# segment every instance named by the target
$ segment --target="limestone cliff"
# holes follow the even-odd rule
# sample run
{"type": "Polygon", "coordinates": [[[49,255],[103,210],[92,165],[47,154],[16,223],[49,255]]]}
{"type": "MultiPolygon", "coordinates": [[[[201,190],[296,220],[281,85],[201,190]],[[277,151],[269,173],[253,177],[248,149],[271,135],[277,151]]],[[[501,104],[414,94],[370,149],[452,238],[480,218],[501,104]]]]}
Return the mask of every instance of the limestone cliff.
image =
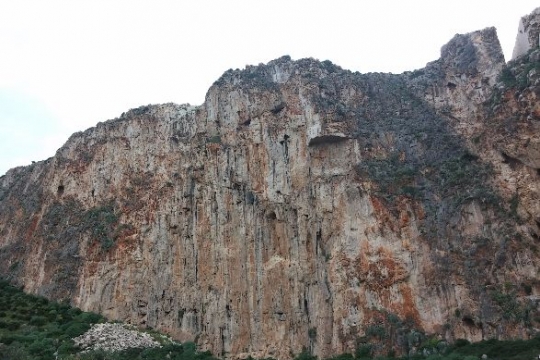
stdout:
{"type": "Polygon", "coordinates": [[[398,75],[352,73],[324,60],[279,58],[267,64],[227,71],[209,90],[202,106],[168,104],[139,107],[84,132],[74,134],[52,159],[11,170],[0,179],[0,273],[30,291],[134,324],[160,329],[181,340],[192,340],[221,356],[287,358],[305,348],[323,357],[372,344],[377,352],[412,352],[431,338],[479,340],[485,338],[529,337],[538,331],[540,207],[539,196],[540,141],[538,137],[540,81],[540,50],[535,50],[506,65],[494,28],[454,37],[442,50],[441,58],[419,70],[398,75]]]}
{"type": "Polygon", "coordinates": [[[515,45],[513,50],[512,59],[514,60],[521,56],[525,55],[529,51],[539,46],[540,44],[540,8],[536,8],[531,14],[523,17],[522,18],[519,23],[518,33],[516,39],[515,45]]]}

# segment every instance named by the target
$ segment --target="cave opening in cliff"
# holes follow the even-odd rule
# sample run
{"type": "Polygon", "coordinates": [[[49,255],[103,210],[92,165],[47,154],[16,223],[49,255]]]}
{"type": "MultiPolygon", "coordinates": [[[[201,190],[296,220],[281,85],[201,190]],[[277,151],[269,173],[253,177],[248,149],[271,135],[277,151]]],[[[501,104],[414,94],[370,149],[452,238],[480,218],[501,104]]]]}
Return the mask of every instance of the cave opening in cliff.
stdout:
{"type": "Polygon", "coordinates": [[[64,192],[65,188],[64,185],[59,185],[57,189],[57,194],[58,196],[62,196],[64,192]]]}
{"type": "Polygon", "coordinates": [[[471,317],[467,316],[464,316],[462,319],[462,321],[466,326],[473,327],[475,326],[475,322],[474,321],[471,317]]]}

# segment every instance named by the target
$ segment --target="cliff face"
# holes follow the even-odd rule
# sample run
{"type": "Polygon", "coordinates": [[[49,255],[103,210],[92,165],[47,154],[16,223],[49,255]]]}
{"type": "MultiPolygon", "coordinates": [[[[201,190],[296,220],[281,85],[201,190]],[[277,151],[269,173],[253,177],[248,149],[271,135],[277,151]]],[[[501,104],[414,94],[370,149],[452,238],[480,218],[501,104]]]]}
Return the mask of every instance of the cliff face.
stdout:
{"type": "Polygon", "coordinates": [[[518,33],[516,39],[515,45],[513,50],[512,59],[516,59],[524,55],[529,51],[539,46],[540,44],[540,8],[536,8],[531,14],[523,17],[522,18],[519,23],[518,33]]]}
{"type": "Polygon", "coordinates": [[[538,328],[540,206],[539,197],[540,140],[538,134],[540,82],[537,50],[506,67],[494,28],[457,36],[442,49],[442,58],[419,70],[398,75],[350,73],[327,61],[278,59],[267,64],[226,72],[209,90],[204,104],[198,107],[169,104],[140,107],[74,136],[51,159],[9,171],[0,181],[0,273],[30,291],[138,325],[158,328],[182,340],[192,340],[219,355],[287,358],[305,348],[323,357],[371,344],[378,350],[414,351],[429,337],[478,339],[531,336],[538,328]]]}

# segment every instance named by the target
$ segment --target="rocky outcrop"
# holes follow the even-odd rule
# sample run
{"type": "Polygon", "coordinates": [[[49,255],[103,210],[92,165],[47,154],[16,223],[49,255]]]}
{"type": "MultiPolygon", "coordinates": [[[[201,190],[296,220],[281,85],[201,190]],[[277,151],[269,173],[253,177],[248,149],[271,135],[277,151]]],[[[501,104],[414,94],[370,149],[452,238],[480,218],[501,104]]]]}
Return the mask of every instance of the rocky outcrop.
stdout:
{"type": "Polygon", "coordinates": [[[521,18],[518,29],[518,34],[517,34],[512,56],[512,60],[514,60],[521,56],[525,55],[529,50],[534,49],[540,46],[540,8],[537,8],[530,14],[521,18]]]}
{"type": "Polygon", "coordinates": [[[278,59],[267,64],[228,71],[210,87],[203,106],[169,104],[145,106],[72,136],[53,158],[10,171],[0,179],[0,272],[29,291],[57,299],[67,299],[76,306],[136,325],[159,328],[179,340],[191,340],[221,356],[289,358],[304,348],[323,357],[372,345],[377,353],[415,351],[429,338],[468,339],[527,337],[538,332],[538,213],[535,119],[538,85],[529,58],[506,67],[494,28],[457,36],[442,49],[442,58],[419,70],[398,75],[351,73],[327,61],[278,59]],[[527,72],[525,87],[518,86],[523,72],[527,72]],[[503,84],[509,72],[516,83],[503,84]],[[510,138],[508,128],[517,129],[510,138]]]}

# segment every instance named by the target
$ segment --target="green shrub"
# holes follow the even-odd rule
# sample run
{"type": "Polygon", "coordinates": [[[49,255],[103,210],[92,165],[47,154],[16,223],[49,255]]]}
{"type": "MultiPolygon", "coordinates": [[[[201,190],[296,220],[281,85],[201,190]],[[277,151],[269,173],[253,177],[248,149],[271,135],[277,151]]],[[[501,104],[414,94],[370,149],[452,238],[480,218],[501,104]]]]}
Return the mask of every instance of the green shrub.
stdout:
{"type": "Polygon", "coordinates": [[[474,356],[479,358],[485,353],[489,358],[493,358],[501,360],[518,360],[531,358],[532,359],[536,357],[540,351],[540,338],[537,337],[530,340],[501,341],[494,339],[487,340],[476,343],[472,343],[454,350],[454,353],[456,353],[467,356],[474,356]]]}
{"type": "Polygon", "coordinates": [[[518,320],[522,319],[525,315],[525,310],[519,303],[516,298],[515,292],[513,290],[508,293],[504,293],[499,291],[493,291],[491,294],[492,299],[499,305],[503,312],[503,317],[507,319],[513,319],[518,320]]]}
{"type": "Polygon", "coordinates": [[[372,346],[368,344],[366,344],[358,346],[355,352],[355,356],[357,359],[370,358],[371,358],[373,349],[372,350],[372,346]]]}
{"type": "Polygon", "coordinates": [[[294,360],[317,360],[317,357],[311,354],[305,349],[303,351],[294,358],[294,360]]]}
{"type": "Polygon", "coordinates": [[[44,316],[35,315],[33,316],[32,316],[29,322],[30,325],[41,326],[45,325],[48,321],[48,319],[44,316]]]}
{"type": "Polygon", "coordinates": [[[517,82],[515,76],[509,68],[505,67],[504,67],[498,77],[498,81],[502,82],[507,88],[516,86],[517,82]]]}
{"type": "Polygon", "coordinates": [[[22,345],[16,343],[6,347],[0,347],[0,359],[7,360],[32,360],[34,359],[22,345]]]}
{"type": "Polygon", "coordinates": [[[330,358],[327,360],[353,360],[354,358],[355,357],[351,354],[347,353],[344,353],[330,358]]]}
{"type": "Polygon", "coordinates": [[[465,339],[457,339],[453,344],[455,348],[458,348],[469,345],[471,343],[467,340],[465,339]]]}
{"type": "Polygon", "coordinates": [[[22,322],[15,320],[7,320],[6,322],[6,326],[5,328],[10,331],[15,331],[19,329],[22,324],[22,322]]]}
{"type": "Polygon", "coordinates": [[[32,355],[37,358],[38,357],[42,359],[49,359],[54,360],[53,354],[56,350],[53,343],[52,339],[41,338],[36,340],[28,346],[28,352],[32,355]]]}
{"type": "Polygon", "coordinates": [[[90,329],[90,325],[87,323],[73,323],[67,327],[65,331],[65,333],[68,337],[73,338],[79,336],[83,334],[90,329]]]}
{"type": "Polygon", "coordinates": [[[370,336],[375,337],[382,339],[386,337],[386,329],[381,325],[369,325],[366,329],[366,336],[370,336]]]}
{"type": "Polygon", "coordinates": [[[105,319],[100,315],[95,313],[89,312],[82,312],[77,316],[76,320],[80,322],[93,324],[98,323],[103,321],[105,319]]]}

